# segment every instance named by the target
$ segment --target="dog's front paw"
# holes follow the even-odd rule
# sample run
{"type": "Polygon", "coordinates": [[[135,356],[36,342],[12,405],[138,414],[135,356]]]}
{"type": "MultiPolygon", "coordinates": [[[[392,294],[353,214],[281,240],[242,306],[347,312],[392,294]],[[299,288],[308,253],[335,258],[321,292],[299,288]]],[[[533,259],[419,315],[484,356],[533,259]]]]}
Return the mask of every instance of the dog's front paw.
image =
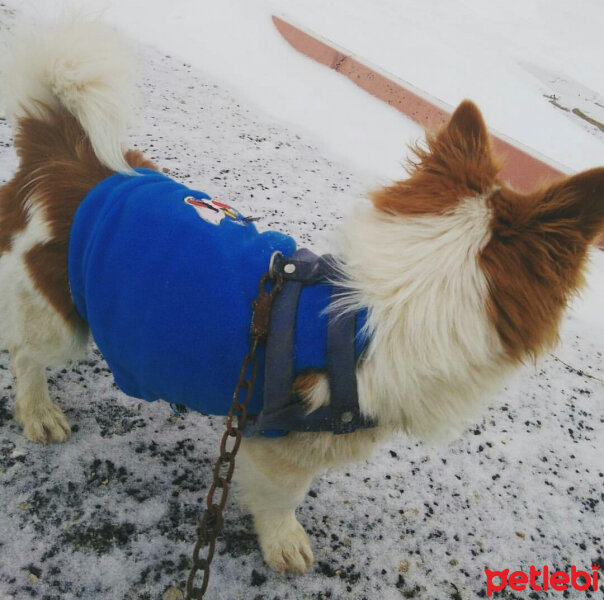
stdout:
{"type": "Polygon", "coordinates": [[[263,554],[265,561],[271,568],[280,573],[290,572],[303,574],[307,572],[314,560],[308,537],[292,512],[286,516],[278,515],[256,519],[256,525],[263,554]]]}
{"type": "Polygon", "coordinates": [[[71,429],[61,409],[53,403],[39,410],[39,408],[30,414],[17,413],[16,418],[23,426],[25,436],[33,441],[45,443],[63,442],[70,436],[71,429]]]}

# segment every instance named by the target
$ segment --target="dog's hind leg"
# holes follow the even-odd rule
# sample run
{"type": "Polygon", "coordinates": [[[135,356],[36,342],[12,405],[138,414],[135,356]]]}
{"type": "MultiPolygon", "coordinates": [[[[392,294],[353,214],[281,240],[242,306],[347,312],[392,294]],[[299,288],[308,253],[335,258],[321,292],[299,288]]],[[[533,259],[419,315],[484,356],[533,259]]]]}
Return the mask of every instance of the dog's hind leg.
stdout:
{"type": "Polygon", "coordinates": [[[15,344],[11,352],[12,365],[16,379],[15,417],[23,426],[25,435],[32,440],[47,443],[63,441],[69,436],[70,428],[61,409],[51,402],[48,391],[45,368],[51,365],[62,364],[80,356],[85,350],[87,338],[87,329],[83,324],[79,326],[69,325],[43,298],[39,296],[25,301],[19,307],[19,343],[15,344]]]}
{"type": "Polygon", "coordinates": [[[44,365],[41,364],[25,350],[19,350],[13,356],[12,361],[16,379],[15,419],[23,425],[25,435],[31,440],[43,442],[55,442],[64,441],[70,435],[70,427],[61,409],[50,401],[44,365]]]}
{"type": "Polygon", "coordinates": [[[308,537],[295,516],[295,509],[304,500],[315,472],[290,462],[274,450],[275,440],[258,438],[243,441],[238,459],[237,472],[237,481],[243,492],[243,502],[253,515],[256,530],[265,561],[273,569],[282,573],[287,571],[304,574],[313,563],[313,556],[308,537]]]}
{"type": "Polygon", "coordinates": [[[47,443],[63,441],[69,436],[70,428],[60,408],[50,401],[45,370],[47,366],[62,364],[80,356],[85,349],[88,335],[86,326],[75,319],[68,321],[57,311],[44,295],[39,293],[29,276],[29,270],[22,267],[16,271],[9,290],[11,298],[7,311],[10,317],[9,331],[10,337],[9,351],[11,356],[12,369],[16,379],[15,418],[24,428],[25,435],[32,440],[47,443]]]}

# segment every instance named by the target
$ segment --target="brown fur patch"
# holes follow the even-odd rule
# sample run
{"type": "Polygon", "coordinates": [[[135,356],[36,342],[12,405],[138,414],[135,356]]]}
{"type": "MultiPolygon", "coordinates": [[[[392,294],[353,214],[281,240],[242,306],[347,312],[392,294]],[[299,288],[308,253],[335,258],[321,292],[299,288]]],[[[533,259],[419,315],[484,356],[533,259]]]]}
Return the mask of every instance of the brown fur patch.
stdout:
{"type": "Polygon", "coordinates": [[[479,109],[470,101],[464,101],[458,107],[445,127],[435,136],[427,135],[427,148],[417,146],[413,149],[416,159],[409,161],[408,169],[410,176],[407,180],[401,181],[375,192],[371,196],[375,206],[380,210],[392,214],[411,215],[434,214],[442,214],[455,207],[460,200],[485,193],[496,183],[499,166],[492,154],[489,135],[479,109]]]}
{"type": "Polygon", "coordinates": [[[309,396],[316,385],[319,381],[321,374],[319,371],[308,371],[297,376],[292,386],[292,393],[296,394],[306,401],[308,401],[309,396]]]}
{"type": "Polygon", "coordinates": [[[27,221],[27,216],[22,203],[17,201],[19,187],[19,183],[16,177],[0,188],[0,255],[12,248],[12,243],[15,235],[26,227],[27,221]]]}
{"type": "Polygon", "coordinates": [[[489,310],[492,319],[509,355],[517,361],[527,354],[533,356],[557,342],[557,333],[562,314],[570,297],[583,284],[583,273],[588,247],[604,226],[604,167],[567,178],[544,189],[528,195],[522,195],[506,188],[496,191],[489,200],[493,210],[492,238],[483,251],[480,262],[489,279],[491,296],[489,310]]]}
{"type": "MultiPolygon", "coordinates": [[[[67,258],[70,230],[75,211],[90,189],[113,172],[99,162],[85,133],[74,117],[63,109],[56,111],[45,109],[45,120],[31,117],[20,120],[14,142],[21,161],[18,170],[12,181],[2,188],[0,198],[0,254],[11,248],[13,238],[26,227],[27,203],[31,202],[42,211],[50,228],[52,240],[34,247],[25,255],[25,262],[35,285],[65,320],[68,324],[76,326],[81,324],[70,295],[67,268],[67,258]]],[[[125,156],[131,167],[156,168],[153,162],[146,160],[139,151],[128,151],[125,156]]]]}
{"type": "Polygon", "coordinates": [[[65,265],[68,248],[68,240],[62,240],[56,239],[44,244],[38,244],[26,253],[25,262],[37,288],[50,302],[68,324],[76,324],[81,321],[76,311],[69,292],[69,285],[67,269],[65,265]]]}

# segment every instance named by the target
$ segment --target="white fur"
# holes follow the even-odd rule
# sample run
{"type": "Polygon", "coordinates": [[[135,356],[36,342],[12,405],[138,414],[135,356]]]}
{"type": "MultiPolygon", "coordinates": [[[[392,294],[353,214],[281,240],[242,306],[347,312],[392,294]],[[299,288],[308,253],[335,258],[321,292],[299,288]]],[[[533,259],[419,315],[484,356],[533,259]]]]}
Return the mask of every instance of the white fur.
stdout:
{"type": "Polygon", "coordinates": [[[348,278],[349,294],[342,302],[352,307],[369,307],[367,329],[371,338],[366,357],[359,371],[359,390],[361,410],[384,425],[402,429],[414,435],[430,438],[448,433],[458,433],[475,404],[504,375],[506,361],[502,344],[487,313],[488,282],[478,263],[480,252],[490,238],[491,212],[482,196],[462,200],[452,211],[444,215],[406,216],[387,214],[370,205],[359,206],[339,238],[342,267],[348,278]]]}
{"type": "Polygon", "coordinates": [[[2,327],[0,327],[0,333],[3,347],[8,348],[18,345],[22,339],[21,320],[19,316],[22,309],[22,303],[17,300],[21,297],[34,298],[40,301],[44,301],[43,297],[36,291],[24,261],[25,254],[31,249],[39,244],[47,242],[52,239],[49,228],[43,214],[33,207],[33,203],[30,198],[29,204],[27,228],[14,237],[11,250],[0,255],[0,282],[2,282],[2,292],[0,296],[0,311],[2,327]]]}
{"type": "Polygon", "coordinates": [[[45,118],[40,103],[55,108],[61,105],[69,110],[79,121],[89,136],[96,154],[101,162],[115,171],[131,173],[131,169],[123,158],[127,129],[133,114],[136,67],[135,54],[126,41],[115,29],[96,21],[83,22],[69,21],[50,28],[19,27],[12,36],[3,82],[7,116],[14,125],[21,116],[28,115],[45,118]]]}
{"type": "Polygon", "coordinates": [[[279,572],[291,571],[304,573],[314,561],[308,538],[295,516],[295,509],[304,499],[317,468],[306,468],[292,463],[285,465],[281,455],[272,451],[262,439],[244,440],[237,464],[237,481],[243,492],[243,501],[253,515],[256,529],[264,557],[268,565],[279,572]]]}

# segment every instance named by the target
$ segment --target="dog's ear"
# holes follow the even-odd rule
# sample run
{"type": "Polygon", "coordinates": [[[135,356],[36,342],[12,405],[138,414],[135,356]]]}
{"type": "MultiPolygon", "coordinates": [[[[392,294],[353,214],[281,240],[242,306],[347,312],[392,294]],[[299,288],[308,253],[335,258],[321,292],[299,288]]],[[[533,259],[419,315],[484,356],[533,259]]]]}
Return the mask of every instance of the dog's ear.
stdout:
{"type": "Polygon", "coordinates": [[[453,209],[462,199],[485,194],[493,187],[497,180],[498,164],[492,155],[489,134],[479,109],[471,101],[464,101],[457,108],[446,125],[435,135],[427,135],[425,144],[419,144],[413,148],[414,156],[408,162],[409,179],[401,181],[373,193],[372,198],[376,208],[388,213],[409,215],[422,214],[442,214],[453,209]]]}
{"type": "Polygon", "coordinates": [[[487,161],[491,159],[491,148],[489,134],[480,110],[474,103],[464,99],[453,113],[447,125],[439,131],[436,137],[435,147],[433,151],[459,152],[468,160],[487,161]]]}
{"type": "Polygon", "coordinates": [[[543,192],[538,193],[534,217],[541,226],[554,235],[561,236],[565,245],[578,242],[591,243],[604,228],[604,167],[600,167],[577,174],[552,185],[543,192]]]}
{"type": "Polygon", "coordinates": [[[494,191],[488,199],[494,216],[491,221],[492,237],[480,256],[481,264],[488,276],[491,299],[489,305],[493,320],[503,342],[512,358],[520,359],[526,355],[536,355],[556,342],[560,320],[568,300],[584,283],[583,274],[589,244],[595,240],[604,225],[604,168],[597,168],[564,179],[540,190],[524,195],[504,187],[494,191]]]}
{"type": "Polygon", "coordinates": [[[499,165],[492,152],[490,136],[480,111],[474,103],[465,99],[453,113],[448,123],[435,135],[426,135],[427,148],[417,147],[414,151],[418,161],[412,163],[411,176],[418,175],[423,179],[440,179],[439,183],[454,189],[456,200],[488,192],[497,181],[499,165]]]}

